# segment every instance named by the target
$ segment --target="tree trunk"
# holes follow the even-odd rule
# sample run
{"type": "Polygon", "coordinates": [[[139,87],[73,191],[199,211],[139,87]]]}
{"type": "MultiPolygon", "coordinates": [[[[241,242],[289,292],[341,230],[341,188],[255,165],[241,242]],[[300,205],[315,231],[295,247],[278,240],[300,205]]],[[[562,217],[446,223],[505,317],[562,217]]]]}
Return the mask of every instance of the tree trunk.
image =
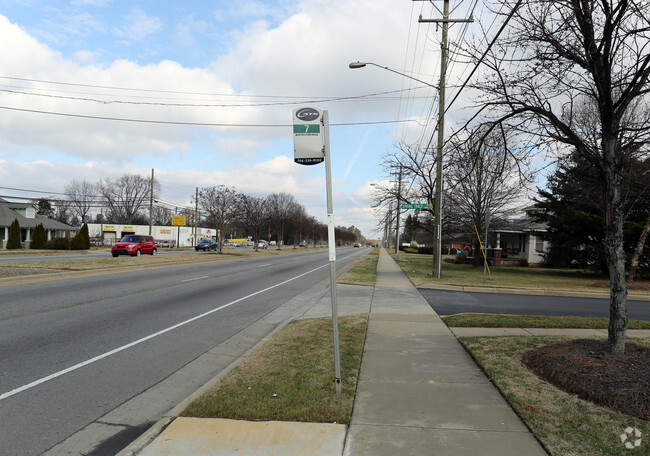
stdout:
{"type": "MultiPolygon", "coordinates": [[[[623,229],[624,216],[622,206],[623,201],[621,179],[620,174],[616,172],[616,166],[609,166],[605,169],[606,189],[605,214],[606,223],[605,244],[607,263],[610,281],[610,315],[608,333],[607,353],[615,355],[619,355],[624,353],[626,341],[627,319],[627,309],[626,304],[627,292],[625,278],[625,259],[623,229]]],[[[607,158],[607,151],[603,150],[607,158]]]]}
{"type": "Polygon", "coordinates": [[[644,248],[647,237],[650,231],[650,215],[643,229],[631,260],[630,266],[630,270],[628,276],[627,282],[631,284],[634,280],[636,271],[638,267],[639,261],[644,248]]]}

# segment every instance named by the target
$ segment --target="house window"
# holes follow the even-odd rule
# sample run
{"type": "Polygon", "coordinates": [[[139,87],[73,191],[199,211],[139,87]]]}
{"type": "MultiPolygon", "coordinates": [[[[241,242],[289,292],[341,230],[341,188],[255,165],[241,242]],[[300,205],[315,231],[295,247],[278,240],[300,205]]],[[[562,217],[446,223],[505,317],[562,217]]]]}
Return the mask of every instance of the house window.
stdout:
{"type": "Polygon", "coordinates": [[[538,252],[545,252],[544,240],[543,239],[541,236],[536,236],[535,239],[535,251],[538,252]]]}

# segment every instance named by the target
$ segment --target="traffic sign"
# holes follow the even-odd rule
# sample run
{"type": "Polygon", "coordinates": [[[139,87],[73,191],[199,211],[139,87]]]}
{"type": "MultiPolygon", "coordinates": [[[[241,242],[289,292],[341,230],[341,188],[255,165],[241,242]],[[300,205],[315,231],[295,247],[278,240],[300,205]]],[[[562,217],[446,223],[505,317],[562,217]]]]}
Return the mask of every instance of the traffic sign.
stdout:
{"type": "Polygon", "coordinates": [[[324,143],[323,130],[321,127],[322,112],[318,109],[306,107],[293,110],[294,162],[304,165],[313,165],[318,164],[324,161],[324,143]]]}
{"type": "Polygon", "coordinates": [[[402,203],[401,208],[404,209],[431,209],[433,208],[433,204],[429,203],[402,203]]]}

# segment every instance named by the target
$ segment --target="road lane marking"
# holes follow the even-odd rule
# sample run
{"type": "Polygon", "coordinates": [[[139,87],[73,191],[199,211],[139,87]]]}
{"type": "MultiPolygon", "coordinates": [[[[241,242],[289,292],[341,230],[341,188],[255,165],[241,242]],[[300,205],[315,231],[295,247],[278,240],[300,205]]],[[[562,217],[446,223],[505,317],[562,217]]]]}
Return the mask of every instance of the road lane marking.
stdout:
{"type": "Polygon", "coordinates": [[[201,277],[191,278],[189,279],[181,280],[181,283],[189,282],[194,281],[205,279],[210,277],[208,276],[203,276],[201,277]]]}
{"type": "Polygon", "coordinates": [[[127,344],[82,362],[32,382],[0,395],[0,401],[40,385],[91,364],[138,345],[152,339],[210,315],[252,297],[281,286],[298,279],[318,270],[330,266],[328,263],[274,285],[258,291],[191,318],[127,344]]]}
{"type": "Polygon", "coordinates": [[[258,268],[267,267],[267,266],[271,266],[273,264],[268,263],[270,264],[263,264],[258,266],[258,268]]]}

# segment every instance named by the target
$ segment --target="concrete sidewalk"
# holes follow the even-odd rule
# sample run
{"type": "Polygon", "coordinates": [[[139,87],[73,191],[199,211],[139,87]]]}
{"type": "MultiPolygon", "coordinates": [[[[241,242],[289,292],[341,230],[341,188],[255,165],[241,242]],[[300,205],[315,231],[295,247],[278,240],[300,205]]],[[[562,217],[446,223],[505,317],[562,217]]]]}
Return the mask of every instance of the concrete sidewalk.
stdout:
{"type": "Polygon", "coordinates": [[[483,455],[547,455],[500,394],[465,351],[455,337],[387,253],[382,250],[380,254],[375,291],[372,302],[368,331],[353,415],[344,452],[346,456],[369,455],[483,455]]]}
{"type": "MultiPolygon", "coordinates": [[[[334,424],[259,422],[178,418],[140,452],[140,456],[179,455],[321,455],[325,456],[390,455],[513,455],[544,456],[545,452],[494,387],[467,354],[460,344],[388,254],[381,250],[377,272],[377,284],[369,304],[354,304],[357,287],[345,286],[338,287],[339,307],[344,310],[349,306],[358,312],[370,306],[369,325],[352,419],[350,427],[334,424]]],[[[312,316],[329,315],[329,299],[322,296],[308,314],[312,316]]]]}

